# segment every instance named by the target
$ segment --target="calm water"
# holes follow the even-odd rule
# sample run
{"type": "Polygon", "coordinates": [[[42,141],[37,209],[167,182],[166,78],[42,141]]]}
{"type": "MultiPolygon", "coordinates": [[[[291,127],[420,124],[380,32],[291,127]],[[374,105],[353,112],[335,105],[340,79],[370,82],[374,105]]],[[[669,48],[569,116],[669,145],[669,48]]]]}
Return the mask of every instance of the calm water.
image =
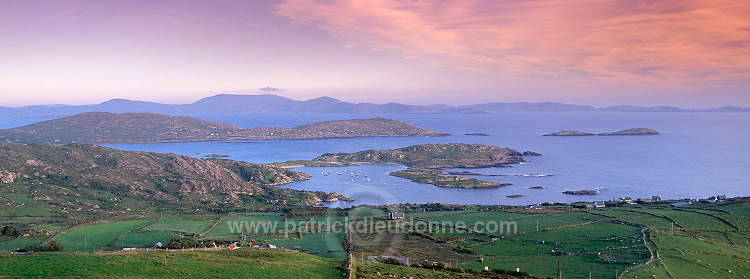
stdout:
{"type": "MultiPolygon", "coordinates": [[[[514,184],[503,188],[481,190],[441,188],[389,176],[389,172],[405,168],[401,165],[382,165],[372,164],[343,168],[295,168],[313,175],[313,180],[296,182],[285,187],[297,189],[332,191],[346,194],[357,200],[344,206],[363,203],[374,204],[441,202],[446,203],[521,205],[548,201],[561,202],[608,200],[622,196],[645,198],[651,195],[660,195],[666,198],[704,198],[719,194],[730,196],[750,196],[750,147],[747,143],[750,138],[750,114],[720,113],[629,113],[595,112],[504,112],[478,115],[365,115],[343,114],[254,114],[244,115],[202,114],[190,116],[248,127],[276,126],[291,127],[312,122],[342,119],[381,117],[403,120],[425,128],[452,133],[450,137],[368,138],[292,141],[262,141],[251,143],[212,142],[108,145],[113,148],[182,154],[199,157],[211,153],[228,154],[232,159],[260,163],[313,158],[327,152],[354,152],[369,149],[390,149],[425,143],[483,143],[542,153],[543,157],[527,157],[528,163],[507,168],[475,169],[471,172],[507,176],[482,176],[476,178],[514,184]],[[577,137],[541,137],[546,133],[564,130],[578,130],[597,133],[617,131],[637,127],[653,128],[661,132],[661,136],[577,137]],[[600,189],[598,196],[569,196],[560,192],[584,189],[600,189]],[[491,136],[468,136],[464,133],[487,133],[491,136]],[[525,195],[521,198],[510,199],[506,195],[525,195]],[[543,186],[545,189],[528,189],[533,186],[543,186]]],[[[36,122],[45,119],[0,117],[3,127],[36,122]]]]}

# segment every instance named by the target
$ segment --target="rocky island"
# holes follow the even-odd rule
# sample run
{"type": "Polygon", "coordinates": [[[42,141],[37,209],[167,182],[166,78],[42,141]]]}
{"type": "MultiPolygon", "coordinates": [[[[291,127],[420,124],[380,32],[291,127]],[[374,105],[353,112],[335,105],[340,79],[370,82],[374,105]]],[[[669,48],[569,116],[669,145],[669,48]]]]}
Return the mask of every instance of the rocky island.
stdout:
{"type": "Polygon", "coordinates": [[[599,192],[595,190],[570,190],[562,192],[565,194],[572,195],[598,195],[599,192]]]}
{"type": "Polygon", "coordinates": [[[661,134],[657,131],[653,129],[647,128],[631,128],[633,129],[628,129],[616,132],[610,133],[603,133],[597,134],[600,136],[609,136],[630,135],[657,135],[661,134]]]}
{"type": "Polygon", "coordinates": [[[586,132],[578,131],[560,131],[558,132],[545,134],[542,136],[593,136],[596,134],[586,132]]]}
{"type": "Polygon", "coordinates": [[[601,136],[608,136],[631,135],[659,135],[660,133],[654,129],[646,128],[631,128],[633,129],[628,129],[616,132],[608,133],[600,133],[596,134],[587,132],[577,131],[562,131],[551,133],[545,134],[542,136],[592,136],[596,135],[601,136]]]}
{"type": "Polygon", "coordinates": [[[124,113],[120,114],[100,112],[90,112],[41,122],[15,128],[0,130],[0,143],[41,143],[62,144],[71,143],[120,144],[178,142],[244,140],[290,140],[362,137],[417,136],[447,136],[448,134],[418,127],[402,121],[380,118],[342,120],[313,123],[291,128],[273,127],[254,128],[248,129],[234,125],[184,116],[172,116],[150,113],[124,113]]]}
{"type": "Polygon", "coordinates": [[[394,163],[406,165],[410,169],[389,173],[391,175],[408,179],[416,182],[432,184],[440,187],[463,188],[494,188],[506,186],[511,184],[480,180],[470,177],[455,175],[475,175],[469,172],[442,171],[441,169],[452,168],[476,168],[503,167],[524,162],[523,156],[541,156],[541,154],[528,151],[523,153],[515,150],[491,145],[476,144],[449,143],[451,144],[429,144],[417,145],[391,150],[369,150],[352,153],[327,153],[315,158],[312,162],[351,163],[394,163]]]}

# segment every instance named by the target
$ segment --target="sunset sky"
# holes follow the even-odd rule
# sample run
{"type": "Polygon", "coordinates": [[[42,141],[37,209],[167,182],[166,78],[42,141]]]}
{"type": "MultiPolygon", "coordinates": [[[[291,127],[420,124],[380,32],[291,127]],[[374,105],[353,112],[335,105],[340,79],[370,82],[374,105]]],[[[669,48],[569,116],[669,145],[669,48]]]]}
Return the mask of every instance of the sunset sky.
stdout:
{"type": "Polygon", "coordinates": [[[116,98],[172,103],[189,103],[217,93],[254,94],[268,93],[303,100],[325,95],[352,102],[427,104],[467,104],[493,102],[548,101],[600,106],[627,104],[652,106],[659,105],[704,108],[732,105],[750,107],[750,1],[722,0],[343,0],[233,0],[209,1],[179,0],[87,1],[67,0],[0,0],[0,106],[18,106],[34,104],[92,104],[116,98]]]}

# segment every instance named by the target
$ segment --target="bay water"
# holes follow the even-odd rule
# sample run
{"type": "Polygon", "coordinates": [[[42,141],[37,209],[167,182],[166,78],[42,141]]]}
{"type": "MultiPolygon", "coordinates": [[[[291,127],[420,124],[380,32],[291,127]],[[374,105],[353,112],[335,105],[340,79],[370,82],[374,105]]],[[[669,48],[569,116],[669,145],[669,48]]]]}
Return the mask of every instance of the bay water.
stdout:
{"type": "MultiPolygon", "coordinates": [[[[666,199],[705,198],[717,195],[750,197],[750,113],[648,113],[588,112],[498,112],[486,114],[453,115],[445,114],[192,114],[187,116],[233,124],[248,128],[269,126],[290,127],[321,121],[381,117],[405,121],[424,128],[451,133],[446,137],[383,137],[313,140],[236,141],[106,145],[118,149],[172,153],[197,157],[215,153],[229,155],[230,159],[259,163],[309,159],[328,152],[353,152],[371,149],[390,149],[425,143],[480,143],[512,148],[522,152],[527,150],[542,153],[541,157],[526,157],[527,163],[506,168],[488,168],[467,170],[482,175],[475,178],[513,184],[505,187],[493,189],[455,189],[411,182],[405,179],[389,176],[389,172],[405,169],[404,165],[388,164],[366,164],[341,168],[298,167],[294,169],[314,175],[311,180],[295,182],[281,187],[342,193],[356,200],[348,203],[334,203],[330,206],[348,206],[362,204],[421,203],[433,202],[463,204],[521,205],[546,202],[602,201],[627,196],[635,199],[658,195],[666,199]],[[565,130],[576,130],[595,133],[610,132],[639,127],[657,129],[661,136],[618,136],[544,137],[543,134],[565,130]],[[599,190],[596,196],[577,196],[562,194],[567,190],[599,190]],[[490,136],[473,136],[466,133],[486,133],[490,136]],[[521,195],[515,199],[509,195],[521,195]]],[[[4,116],[0,118],[0,127],[9,128],[54,118],[49,116],[19,118],[4,116]]]]}

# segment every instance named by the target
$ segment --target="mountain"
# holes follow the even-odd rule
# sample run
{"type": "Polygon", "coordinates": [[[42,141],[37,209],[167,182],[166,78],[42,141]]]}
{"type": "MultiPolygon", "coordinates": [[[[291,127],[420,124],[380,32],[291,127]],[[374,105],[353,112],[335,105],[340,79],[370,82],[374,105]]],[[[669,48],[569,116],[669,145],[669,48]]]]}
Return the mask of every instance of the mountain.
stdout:
{"type": "Polygon", "coordinates": [[[299,101],[276,95],[249,95],[220,94],[203,98],[193,103],[177,105],[119,99],[114,99],[95,105],[65,106],[30,106],[13,108],[7,107],[0,107],[0,114],[21,115],[68,115],[86,112],[110,112],[114,113],[137,112],[147,112],[167,114],[202,113],[360,113],[364,114],[383,113],[401,114],[420,113],[462,114],[473,113],[484,113],[475,109],[450,107],[439,108],[391,103],[387,104],[353,103],[344,102],[330,97],[322,97],[305,101],[299,101]]]}
{"type": "Polygon", "coordinates": [[[272,127],[246,129],[238,126],[184,116],[172,116],[150,113],[125,113],[119,114],[104,112],[90,112],[41,122],[15,128],[0,130],[0,142],[11,143],[49,143],[60,144],[77,142],[103,144],[174,142],[226,140],[310,139],[397,136],[447,136],[448,134],[417,127],[406,122],[382,118],[342,120],[313,123],[292,128],[272,127]]]}
{"type": "Polygon", "coordinates": [[[590,106],[548,102],[532,103],[528,102],[506,103],[498,102],[458,106],[441,104],[425,105],[410,105],[395,103],[380,104],[366,103],[350,103],[326,96],[304,101],[295,100],[281,96],[268,94],[256,95],[220,94],[207,97],[190,104],[166,104],[119,99],[113,99],[99,104],[74,106],[68,105],[12,107],[0,107],[0,114],[11,115],[69,115],[87,112],[110,112],[114,113],[139,112],[148,112],[166,114],[207,113],[347,113],[370,114],[470,114],[485,113],[489,111],[602,111],[625,112],[750,112],[750,108],[744,108],[729,106],[711,109],[689,109],[667,106],[646,107],[642,106],[624,105],[601,108],[590,106]]]}
{"type": "Polygon", "coordinates": [[[520,102],[518,103],[490,103],[465,106],[464,107],[485,111],[595,111],[597,108],[590,106],[573,105],[567,104],[547,102],[537,103],[520,102]]]}
{"type": "Polygon", "coordinates": [[[603,108],[597,109],[600,111],[626,112],[695,112],[701,110],[693,109],[685,109],[676,107],[666,106],[645,107],[641,106],[625,105],[621,105],[619,106],[614,106],[603,108]]]}
{"type": "Polygon", "coordinates": [[[750,108],[744,108],[733,106],[725,106],[721,107],[712,109],[705,110],[703,111],[712,112],[750,112],[750,108]]]}
{"type": "Polygon", "coordinates": [[[249,204],[269,204],[268,200],[277,200],[271,203],[283,204],[300,203],[308,204],[340,198],[337,194],[283,189],[271,186],[289,183],[295,180],[309,179],[309,175],[287,169],[221,159],[199,159],[187,156],[135,151],[124,151],[91,144],[73,144],[62,146],[55,146],[47,144],[31,144],[27,145],[0,146],[0,211],[12,211],[24,208],[37,208],[59,213],[78,211],[91,213],[102,212],[112,213],[111,210],[144,210],[156,208],[181,208],[191,211],[235,208],[249,204]]]}

